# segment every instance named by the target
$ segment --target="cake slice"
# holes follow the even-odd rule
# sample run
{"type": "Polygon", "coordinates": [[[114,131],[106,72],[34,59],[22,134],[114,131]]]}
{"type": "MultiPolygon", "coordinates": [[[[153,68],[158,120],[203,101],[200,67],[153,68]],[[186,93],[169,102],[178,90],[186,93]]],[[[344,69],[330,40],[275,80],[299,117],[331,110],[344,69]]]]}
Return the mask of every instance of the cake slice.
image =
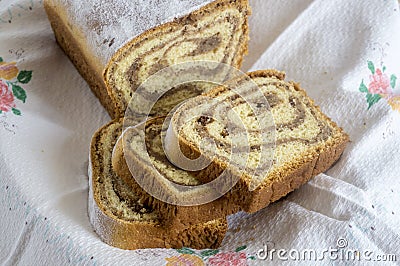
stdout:
{"type": "Polygon", "coordinates": [[[122,130],[122,120],[114,120],[97,131],[93,137],[90,150],[89,176],[90,180],[89,203],[89,214],[90,220],[95,230],[102,240],[108,244],[123,249],[158,248],[174,248],[189,247],[198,249],[217,248],[220,244],[227,229],[226,219],[213,220],[206,223],[195,224],[183,229],[163,226],[164,222],[158,211],[141,202],[140,197],[115,174],[111,165],[112,150],[122,130]]]}
{"type": "MultiPolygon", "coordinates": [[[[168,132],[178,140],[175,149],[180,148],[187,157],[192,158],[201,155],[207,158],[212,163],[203,171],[208,174],[203,176],[209,181],[215,179],[225,170],[229,170],[229,175],[234,179],[237,174],[238,182],[232,191],[240,191],[241,207],[245,212],[255,212],[289,193],[314,176],[329,169],[341,155],[349,139],[347,134],[323,113],[296,83],[284,81],[284,73],[273,70],[263,70],[247,74],[259,89],[254,90],[243,80],[234,80],[206,94],[210,99],[205,101],[203,96],[198,96],[186,101],[184,105],[180,106],[173,115],[168,132]],[[240,131],[233,121],[234,114],[239,116],[240,121],[244,127],[240,131]],[[262,103],[262,97],[256,96],[259,91],[269,103],[269,107],[262,103]],[[231,151],[234,147],[236,152],[236,158],[232,162],[231,151]],[[210,113],[212,109],[212,117],[202,117],[201,113],[210,113]],[[232,104],[232,109],[226,109],[222,104],[232,104]],[[255,116],[258,108],[264,108],[263,112],[255,116]],[[217,116],[221,119],[212,119],[217,116]],[[264,132],[267,138],[262,137],[264,132]]],[[[172,161],[177,160],[175,152],[167,149],[168,154],[172,161]]]]}
{"type": "MultiPolygon", "coordinates": [[[[109,0],[45,0],[44,5],[57,41],[113,118],[122,117],[133,93],[143,81],[159,70],[170,65],[198,60],[209,60],[219,62],[240,68],[243,56],[247,52],[248,34],[248,17],[250,10],[247,0],[205,0],[144,1],[140,0],[127,1],[109,0]]],[[[155,109],[152,114],[167,114],[165,107],[199,94],[205,89],[204,87],[184,86],[165,96],[158,105],[160,110],[155,109]]]]}
{"type": "Polygon", "coordinates": [[[210,202],[193,206],[184,206],[166,202],[159,198],[164,195],[157,194],[158,191],[169,190],[171,195],[170,200],[174,195],[181,198],[201,198],[206,190],[200,187],[197,191],[184,191],[186,187],[203,185],[202,178],[197,175],[201,172],[191,172],[180,169],[171,163],[164,152],[162,142],[162,137],[166,130],[164,124],[166,117],[156,117],[148,120],[145,124],[145,128],[136,129],[126,128],[123,134],[119,139],[114,149],[112,159],[113,169],[123,180],[139,197],[141,202],[146,204],[154,209],[158,210],[163,219],[164,225],[179,228],[184,228],[195,224],[223,218],[240,210],[239,205],[234,202],[228,197],[222,197],[210,202]],[[153,195],[150,194],[141,186],[145,186],[157,192],[153,195]],[[171,187],[169,182],[176,184],[182,185],[183,189],[171,187]],[[127,158],[130,163],[129,167],[126,160],[127,158]],[[142,137],[145,137],[144,143],[142,137]]]}

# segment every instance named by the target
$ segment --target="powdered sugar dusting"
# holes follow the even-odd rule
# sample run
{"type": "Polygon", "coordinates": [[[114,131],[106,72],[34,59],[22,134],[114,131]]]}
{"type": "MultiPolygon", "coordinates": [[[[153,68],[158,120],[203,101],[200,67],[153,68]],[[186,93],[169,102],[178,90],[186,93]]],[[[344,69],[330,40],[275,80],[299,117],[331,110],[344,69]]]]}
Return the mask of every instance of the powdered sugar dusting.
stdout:
{"type": "Polygon", "coordinates": [[[61,6],[67,13],[67,21],[69,25],[77,25],[76,29],[81,31],[79,35],[83,37],[86,52],[90,52],[103,69],[115,52],[121,47],[135,37],[147,30],[173,20],[174,19],[190,13],[213,1],[211,0],[171,0],[167,1],[163,0],[55,0],[55,3],[61,6]]]}

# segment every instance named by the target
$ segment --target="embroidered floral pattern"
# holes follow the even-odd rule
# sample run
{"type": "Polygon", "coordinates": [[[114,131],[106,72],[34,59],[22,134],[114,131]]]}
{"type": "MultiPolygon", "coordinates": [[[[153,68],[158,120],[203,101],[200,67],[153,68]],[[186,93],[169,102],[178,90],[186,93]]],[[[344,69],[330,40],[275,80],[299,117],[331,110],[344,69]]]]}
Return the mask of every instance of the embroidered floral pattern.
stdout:
{"type": "Polygon", "coordinates": [[[234,252],[222,252],[218,250],[206,250],[198,251],[188,248],[179,249],[176,251],[182,255],[166,258],[167,266],[182,266],[191,265],[200,266],[204,265],[217,266],[228,266],[232,265],[239,266],[248,266],[248,260],[255,260],[255,256],[248,255],[248,254],[242,251],[248,247],[242,246],[237,248],[234,252]]]}
{"type": "Polygon", "coordinates": [[[378,68],[373,75],[370,75],[370,82],[368,87],[368,91],[372,94],[386,94],[390,93],[390,84],[389,77],[385,74],[378,68]]]}
{"type": "Polygon", "coordinates": [[[392,109],[400,112],[400,96],[394,92],[396,85],[397,77],[393,74],[389,77],[385,72],[386,68],[383,64],[381,68],[376,68],[372,61],[368,61],[368,69],[370,70],[371,74],[369,78],[368,88],[365,83],[363,79],[360,85],[359,91],[366,94],[366,98],[368,105],[368,110],[376,103],[382,99],[385,99],[392,109]]]}
{"type": "Polygon", "coordinates": [[[208,265],[219,266],[229,266],[233,265],[240,266],[244,266],[248,265],[247,262],[247,256],[245,253],[239,252],[237,253],[233,252],[229,252],[227,253],[220,253],[212,257],[208,260],[208,265]]]}
{"type": "Polygon", "coordinates": [[[15,98],[19,100],[23,103],[25,103],[27,96],[25,90],[20,85],[29,83],[32,77],[32,71],[28,71],[24,70],[20,71],[17,66],[15,62],[4,62],[0,56],[0,115],[3,111],[6,113],[12,111],[13,114],[17,115],[21,115],[21,111],[16,108],[15,98]]]}
{"type": "Polygon", "coordinates": [[[0,82],[0,111],[3,112],[7,112],[11,110],[15,107],[14,99],[14,95],[13,94],[9,89],[7,84],[5,84],[1,79],[0,82]]]}
{"type": "Polygon", "coordinates": [[[169,258],[166,258],[167,262],[167,266],[200,266],[205,265],[202,259],[199,257],[195,255],[186,254],[182,254],[182,255],[169,258]]]}

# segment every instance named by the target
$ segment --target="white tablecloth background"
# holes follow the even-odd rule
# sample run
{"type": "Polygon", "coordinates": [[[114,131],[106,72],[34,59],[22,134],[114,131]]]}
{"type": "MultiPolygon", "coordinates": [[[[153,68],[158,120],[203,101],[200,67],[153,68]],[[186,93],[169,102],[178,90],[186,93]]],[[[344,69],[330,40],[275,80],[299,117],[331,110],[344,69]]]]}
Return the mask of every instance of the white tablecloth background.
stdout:
{"type": "MultiPolygon", "coordinates": [[[[299,81],[322,109],[350,134],[351,142],[338,163],[325,174],[320,175],[284,199],[253,215],[239,214],[229,217],[230,229],[219,252],[225,256],[242,257],[242,262],[250,264],[262,264],[266,261],[252,259],[265,244],[270,248],[291,250],[338,248],[338,238],[347,245],[343,249],[371,250],[374,254],[395,254],[400,261],[400,104],[391,106],[400,90],[400,80],[391,88],[388,84],[400,75],[400,19],[398,2],[394,0],[335,0],[296,0],[288,1],[252,0],[253,14],[250,21],[251,33],[250,51],[242,70],[274,68],[286,71],[288,79],[299,81]],[[374,87],[386,95],[368,109],[366,88],[373,92],[374,87]],[[363,93],[359,90],[362,80],[365,85],[363,93]],[[247,246],[242,251],[234,252],[240,246],[247,246]]],[[[161,265],[167,263],[165,259],[181,255],[177,250],[165,249],[126,251],[110,247],[100,241],[92,229],[87,216],[88,179],[87,175],[88,149],[92,134],[110,118],[55,41],[40,0],[1,0],[0,5],[0,56],[5,63],[15,62],[18,70],[33,71],[31,81],[28,72],[22,72],[18,85],[26,91],[26,101],[15,98],[15,107],[22,115],[3,111],[0,116],[0,261],[8,265],[57,265],[61,264],[84,265],[161,265]]],[[[348,264],[348,261],[325,258],[323,264],[348,264]]],[[[295,264],[294,260],[282,261],[275,254],[274,263],[295,264]]],[[[305,260],[300,262],[306,266],[317,262],[305,260]]],[[[5,84],[6,80],[0,64],[0,76],[5,84]]],[[[214,263],[212,256],[205,263],[214,263]]],[[[363,258],[358,263],[365,264],[363,258]]]]}

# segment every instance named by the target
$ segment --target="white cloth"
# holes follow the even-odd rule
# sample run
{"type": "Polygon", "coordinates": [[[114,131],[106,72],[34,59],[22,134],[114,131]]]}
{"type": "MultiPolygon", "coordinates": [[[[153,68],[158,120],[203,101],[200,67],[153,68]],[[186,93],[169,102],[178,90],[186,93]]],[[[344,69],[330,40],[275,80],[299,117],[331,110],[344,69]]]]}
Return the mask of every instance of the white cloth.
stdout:
{"type": "MultiPolygon", "coordinates": [[[[222,252],[232,252],[232,259],[242,260],[249,264],[263,264],[271,261],[257,259],[257,251],[264,247],[287,250],[287,261],[279,260],[277,253],[273,253],[273,262],[280,264],[295,264],[288,254],[295,256],[307,249],[315,249],[320,255],[325,249],[342,247],[341,252],[351,249],[361,251],[360,264],[365,264],[365,253],[374,260],[378,255],[395,254],[400,261],[400,105],[393,109],[388,103],[396,101],[396,95],[400,90],[400,79],[394,84],[395,76],[400,76],[400,19],[398,2],[394,0],[379,1],[347,0],[300,0],[288,1],[252,0],[253,14],[250,21],[251,36],[249,57],[245,60],[243,70],[273,68],[286,71],[288,79],[298,81],[322,109],[326,113],[349,133],[351,140],[339,162],[325,174],[321,174],[287,197],[252,215],[241,213],[229,217],[229,230],[218,255],[212,255],[190,250],[179,251],[194,254],[185,256],[192,260],[197,256],[207,263],[216,265],[218,258],[230,255],[222,252]],[[368,110],[367,91],[387,93],[368,110]],[[237,253],[236,248],[246,245],[245,249],[237,253]],[[362,80],[365,88],[359,91],[362,80]]],[[[170,258],[181,254],[172,249],[125,251],[105,245],[92,230],[87,215],[88,181],[87,176],[88,147],[93,133],[110,119],[64,53],[56,44],[40,0],[5,0],[0,2],[0,56],[4,62],[0,64],[0,74],[3,83],[0,94],[5,100],[0,105],[12,106],[17,115],[11,110],[0,113],[0,251],[0,261],[8,265],[58,265],[62,264],[83,265],[163,265],[170,258]],[[15,107],[5,93],[6,77],[27,92],[26,102],[20,88],[15,87],[15,107]],[[15,62],[20,74],[17,80],[14,66],[8,62],[15,62]],[[30,82],[29,73],[20,70],[33,70],[30,82]],[[6,73],[4,61],[8,63],[6,73]]],[[[331,258],[326,254],[322,264],[351,264],[348,260],[331,258]]],[[[312,260],[301,260],[301,264],[308,265],[317,263],[312,260]]],[[[370,101],[381,97],[370,95],[370,101]]]]}

